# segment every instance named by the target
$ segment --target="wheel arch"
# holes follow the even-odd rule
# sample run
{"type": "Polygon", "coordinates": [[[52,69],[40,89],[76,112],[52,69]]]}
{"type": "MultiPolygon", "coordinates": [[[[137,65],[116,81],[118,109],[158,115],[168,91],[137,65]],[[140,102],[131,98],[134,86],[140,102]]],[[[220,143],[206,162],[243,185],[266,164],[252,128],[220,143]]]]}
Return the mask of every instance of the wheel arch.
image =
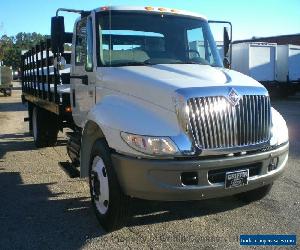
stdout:
{"type": "Polygon", "coordinates": [[[88,177],[89,171],[90,156],[91,154],[92,148],[94,144],[97,139],[105,138],[104,134],[102,130],[97,123],[91,120],[89,120],[86,124],[83,130],[82,135],[80,153],[80,177],[83,178],[88,177]]]}

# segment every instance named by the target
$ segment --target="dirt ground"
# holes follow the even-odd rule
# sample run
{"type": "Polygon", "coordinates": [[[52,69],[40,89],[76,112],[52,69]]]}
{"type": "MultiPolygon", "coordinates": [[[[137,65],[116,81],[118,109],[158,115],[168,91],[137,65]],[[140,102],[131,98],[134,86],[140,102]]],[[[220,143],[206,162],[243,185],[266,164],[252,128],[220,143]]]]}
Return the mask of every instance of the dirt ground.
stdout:
{"type": "Polygon", "coordinates": [[[134,200],[132,204],[132,213],[127,227],[112,233],[106,233],[97,222],[91,207],[87,182],[78,178],[71,178],[59,167],[58,162],[68,160],[65,148],[66,140],[62,133],[57,146],[43,149],[37,149],[28,133],[28,123],[22,122],[27,115],[26,108],[20,101],[20,90],[15,90],[12,97],[6,97],[0,96],[0,243],[0,249],[137,249],[157,249],[161,248],[176,249],[239,249],[239,234],[297,234],[299,240],[300,231],[300,96],[286,100],[276,101],[272,103],[283,115],[287,121],[290,133],[290,154],[289,161],[284,174],[275,184],[270,195],[260,201],[249,204],[245,204],[233,197],[195,202],[153,202],[134,200]]]}

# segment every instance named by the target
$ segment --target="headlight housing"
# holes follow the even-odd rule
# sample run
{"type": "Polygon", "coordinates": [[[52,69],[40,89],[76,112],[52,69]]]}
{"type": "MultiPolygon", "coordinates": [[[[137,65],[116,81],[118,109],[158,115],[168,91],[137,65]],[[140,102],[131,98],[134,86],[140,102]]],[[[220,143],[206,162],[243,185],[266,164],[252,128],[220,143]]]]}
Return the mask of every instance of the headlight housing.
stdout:
{"type": "Polygon", "coordinates": [[[272,121],[271,140],[271,145],[279,145],[284,143],[288,141],[289,139],[288,134],[288,130],[287,125],[284,119],[280,114],[278,111],[273,108],[271,109],[272,121]]]}
{"type": "Polygon", "coordinates": [[[132,134],[124,132],[121,132],[121,136],[124,141],[132,148],[138,151],[148,155],[161,156],[169,156],[178,154],[179,152],[178,148],[174,142],[168,137],[159,137],[145,136],[132,134]]]}

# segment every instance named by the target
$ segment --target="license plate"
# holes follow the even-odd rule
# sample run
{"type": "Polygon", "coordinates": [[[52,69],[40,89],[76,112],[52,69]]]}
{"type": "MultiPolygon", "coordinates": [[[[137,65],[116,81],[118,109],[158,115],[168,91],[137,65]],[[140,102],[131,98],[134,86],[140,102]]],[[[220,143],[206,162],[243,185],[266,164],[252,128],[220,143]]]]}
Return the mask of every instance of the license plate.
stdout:
{"type": "Polygon", "coordinates": [[[226,189],[230,188],[234,188],[243,186],[248,184],[249,170],[250,169],[245,169],[247,170],[240,170],[232,172],[228,172],[226,173],[225,182],[225,187],[226,189]]]}

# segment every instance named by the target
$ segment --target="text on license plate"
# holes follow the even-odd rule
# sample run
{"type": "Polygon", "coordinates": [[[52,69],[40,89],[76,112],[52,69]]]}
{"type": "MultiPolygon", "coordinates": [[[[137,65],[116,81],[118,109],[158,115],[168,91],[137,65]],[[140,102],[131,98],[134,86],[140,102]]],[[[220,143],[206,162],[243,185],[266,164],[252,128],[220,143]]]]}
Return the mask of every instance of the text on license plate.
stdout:
{"type": "Polygon", "coordinates": [[[240,170],[232,172],[227,172],[225,178],[225,188],[231,188],[243,186],[248,184],[249,173],[249,169],[244,169],[246,170],[240,170]]]}

